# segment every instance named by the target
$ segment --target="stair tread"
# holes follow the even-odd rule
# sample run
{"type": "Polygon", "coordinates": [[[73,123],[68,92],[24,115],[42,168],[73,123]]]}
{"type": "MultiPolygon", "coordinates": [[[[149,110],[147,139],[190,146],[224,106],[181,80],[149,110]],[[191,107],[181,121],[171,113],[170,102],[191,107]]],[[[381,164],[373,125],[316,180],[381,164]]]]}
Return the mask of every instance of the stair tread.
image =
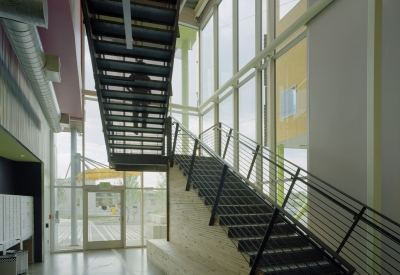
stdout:
{"type": "Polygon", "coordinates": [[[142,145],[138,145],[120,144],[111,144],[109,145],[111,148],[115,148],[124,149],[122,148],[131,149],[135,149],[152,150],[161,150],[162,148],[162,146],[158,146],[142,145]]]}
{"type": "MultiPolygon", "coordinates": [[[[139,40],[148,42],[153,43],[167,45],[172,46],[174,34],[174,31],[136,25],[132,25],[132,38],[135,40],[139,40]]],[[[93,34],[99,36],[104,36],[114,38],[125,39],[125,28],[124,23],[100,19],[95,19],[91,18],[90,22],[92,29],[93,34]]]]}
{"type": "Polygon", "coordinates": [[[148,59],[157,61],[170,62],[172,57],[172,52],[169,50],[162,49],[154,47],[134,45],[132,45],[132,49],[127,49],[126,44],[122,43],[105,41],[99,40],[94,40],[95,50],[97,54],[104,54],[118,56],[134,58],[141,59],[148,59]]]}
{"type": "MultiPolygon", "coordinates": [[[[148,5],[141,3],[131,3],[131,16],[132,20],[143,20],[150,21],[145,18],[151,18],[150,22],[172,26],[174,25],[175,19],[176,9],[172,8],[163,7],[152,5],[148,5]]],[[[122,2],[121,0],[103,1],[105,0],[88,0],[89,8],[90,12],[96,14],[100,14],[117,17],[123,17],[123,13],[122,2]]]]}
{"type": "Polygon", "coordinates": [[[100,81],[100,84],[104,85],[122,87],[133,87],[146,88],[154,90],[166,91],[168,88],[168,81],[151,80],[143,79],[137,79],[133,80],[132,78],[116,76],[112,76],[101,74],[96,74],[100,81]]]}
{"type": "Polygon", "coordinates": [[[111,140],[118,140],[135,141],[153,142],[162,142],[163,140],[162,138],[152,137],[134,136],[122,136],[118,135],[118,136],[113,135],[109,135],[108,138],[111,140]]]}
{"type": "Polygon", "coordinates": [[[164,130],[163,128],[152,128],[146,127],[146,128],[127,126],[118,126],[108,125],[106,127],[108,131],[123,131],[134,132],[153,133],[157,133],[162,134],[164,130]]]}
{"type": "Polygon", "coordinates": [[[143,113],[141,112],[150,113],[161,114],[165,114],[165,107],[144,106],[129,104],[109,103],[103,103],[104,109],[107,110],[123,111],[138,112],[143,113]]]}
{"type": "Polygon", "coordinates": [[[108,122],[112,121],[119,122],[134,122],[150,124],[154,124],[163,125],[164,123],[164,119],[162,118],[145,118],[134,116],[126,116],[120,115],[106,114],[105,116],[105,120],[108,122]]]}
{"type": "Polygon", "coordinates": [[[330,267],[335,268],[326,260],[321,259],[321,260],[306,262],[308,261],[304,261],[303,263],[296,262],[298,263],[287,264],[289,263],[284,264],[267,266],[263,266],[256,268],[259,270],[263,272],[270,272],[277,271],[277,269],[284,271],[300,269],[301,268],[310,268],[314,267],[319,268],[330,267]]]}
{"type": "Polygon", "coordinates": [[[102,89],[101,91],[102,95],[103,98],[116,99],[130,100],[135,101],[135,100],[140,101],[163,103],[166,103],[167,99],[167,96],[165,95],[146,94],[131,92],[125,91],[121,91],[109,90],[102,89]]]}
{"type": "Polygon", "coordinates": [[[134,73],[157,76],[166,77],[170,76],[171,67],[167,66],[163,66],[147,64],[142,64],[135,62],[121,61],[109,59],[100,58],[96,58],[98,70],[104,71],[123,72],[134,73]]]}

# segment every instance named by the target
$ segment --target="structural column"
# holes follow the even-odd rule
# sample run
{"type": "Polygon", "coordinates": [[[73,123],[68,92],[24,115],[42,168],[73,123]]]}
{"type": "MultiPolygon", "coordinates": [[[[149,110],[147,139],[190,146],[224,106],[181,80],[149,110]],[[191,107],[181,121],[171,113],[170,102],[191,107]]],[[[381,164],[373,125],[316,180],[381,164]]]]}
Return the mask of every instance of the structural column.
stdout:
{"type": "MultiPolygon", "coordinates": [[[[271,159],[276,160],[275,156],[276,154],[276,110],[275,87],[275,60],[269,57],[269,65],[267,68],[267,94],[266,98],[267,110],[267,117],[266,121],[267,125],[267,145],[271,152],[271,159]]],[[[275,17],[276,1],[274,0],[268,0],[267,17],[267,47],[275,38],[275,29],[276,15],[275,17]]],[[[269,173],[269,180],[270,182],[269,195],[277,199],[276,189],[276,179],[277,175],[276,166],[270,162],[269,173]]]]}
{"type": "MultiPolygon", "coordinates": [[[[256,142],[261,145],[263,145],[263,139],[262,141],[263,133],[263,126],[262,122],[263,112],[262,89],[263,91],[262,78],[262,73],[264,73],[257,68],[255,70],[255,90],[256,94],[255,96],[256,100],[256,104],[255,108],[256,112],[256,142]]],[[[255,21],[255,50],[256,56],[262,49],[262,4],[261,0],[256,0],[255,21]]],[[[256,168],[255,166],[257,184],[262,188],[263,176],[263,158],[259,156],[256,159],[256,168]]],[[[263,153],[263,148],[261,146],[260,152],[262,156],[263,153]]]]}
{"type": "Polygon", "coordinates": [[[77,175],[77,164],[76,160],[77,150],[77,130],[72,128],[71,131],[71,246],[77,246],[78,244],[77,231],[77,193],[75,176],[77,175]]]}
{"type": "MultiPolygon", "coordinates": [[[[181,66],[182,70],[181,74],[182,80],[181,84],[182,90],[182,105],[184,106],[188,106],[189,104],[189,83],[188,62],[189,64],[188,57],[188,52],[189,48],[188,41],[187,39],[181,39],[181,66]]],[[[182,114],[182,123],[185,127],[189,129],[189,115],[187,114],[182,114]]],[[[190,150],[188,146],[188,139],[186,136],[182,144],[183,153],[185,154],[189,152],[190,150]]]]}
{"type": "MultiPolygon", "coordinates": [[[[382,149],[381,140],[382,132],[381,128],[382,118],[381,102],[382,84],[382,0],[368,0],[368,22],[367,55],[367,205],[381,213],[382,205],[382,149]]],[[[368,268],[369,274],[380,274],[381,257],[380,253],[381,243],[381,234],[370,226],[368,229],[368,268]]],[[[374,219],[378,225],[380,222],[380,217],[371,212],[367,214],[374,219]]]]}

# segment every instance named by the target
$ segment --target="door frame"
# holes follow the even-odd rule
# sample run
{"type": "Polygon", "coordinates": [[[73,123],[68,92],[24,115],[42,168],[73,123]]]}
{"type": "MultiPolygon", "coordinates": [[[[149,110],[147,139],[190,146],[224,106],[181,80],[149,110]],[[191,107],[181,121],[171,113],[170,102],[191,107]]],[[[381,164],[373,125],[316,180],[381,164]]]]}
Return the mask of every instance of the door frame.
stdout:
{"type": "Polygon", "coordinates": [[[83,250],[105,249],[120,248],[125,248],[125,244],[126,234],[125,226],[126,222],[125,207],[123,207],[125,204],[125,193],[124,188],[117,188],[113,187],[112,189],[108,190],[100,190],[99,186],[85,186],[83,192],[83,250]],[[88,209],[88,197],[89,193],[120,193],[121,203],[120,213],[121,219],[120,225],[121,227],[121,240],[99,241],[95,241],[89,242],[88,237],[89,230],[88,229],[88,220],[89,216],[88,209]]]}

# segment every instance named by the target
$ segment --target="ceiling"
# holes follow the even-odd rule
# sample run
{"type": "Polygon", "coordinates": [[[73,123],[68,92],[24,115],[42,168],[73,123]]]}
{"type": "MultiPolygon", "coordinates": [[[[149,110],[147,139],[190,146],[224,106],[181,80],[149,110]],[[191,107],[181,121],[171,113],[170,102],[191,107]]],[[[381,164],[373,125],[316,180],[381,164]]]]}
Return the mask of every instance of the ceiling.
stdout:
{"type": "Polygon", "coordinates": [[[5,130],[1,127],[0,128],[0,138],[1,142],[0,151],[0,156],[14,161],[25,162],[40,162],[40,160],[38,159],[19,142],[5,130]]]}

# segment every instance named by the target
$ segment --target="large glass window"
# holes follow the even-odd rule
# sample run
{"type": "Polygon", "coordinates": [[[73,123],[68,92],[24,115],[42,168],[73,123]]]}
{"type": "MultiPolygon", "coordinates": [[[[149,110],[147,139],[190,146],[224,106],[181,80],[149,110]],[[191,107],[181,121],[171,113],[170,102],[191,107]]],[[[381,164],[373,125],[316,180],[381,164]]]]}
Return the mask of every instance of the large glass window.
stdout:
{"type": "Polygon", "coordinates": [[[88,43],[87,36],[85,36],[84,43],[85,50],[84,57],[84,62],[85,66],[84,71],[84,89],[89,90],[95,90],[95,83],[93,73],[91,57],[88,43]]]}
{"type": "Polygon", "coordinates": [[[167,208],[166,185],[166,173],[148,172],[143,172],[144,186],[143,202],[144,216],[144,232],[145,242],[149,239],[165,239],[167,232],[167,208]]]}
{"type": "Polygon", "coordinates": [[[208,129],[212,126],[214,125],[214,109],[209,110],[207,113],[203,115],[203,123],[202,132],[206,131],[208,129]]]}
{"type": "Polygon", "coordinates": [[[196,80],[197,56],[197,30],[183,26],[179,26],[180,34],[180,38],[177,38],[172,82],[173,94],[171,99],[173,103],[180,104],[187,106],[197,106],[196,80]]]}
{"type": "Polygon", "coordinates": [[[56,216],[54,220],[54,250],[83,249],[83,234],[82,236],[83,225],[82,221],[83,215],[83,202],[82,181],[78,180],[81,174],[83,164],[82,159],[82,137],[76,133],[76,150],[77,154],[71,158],[71,132],[61,132],[56,135],[57,161],[57,169],[53,192],[54,204],[56,216]],[[71,165],[75,165],[75,175],[71,174],[71,165]]]}
{"type": "Polygon", "coordinates": [[[218,44],[219,80],[219,86],[223,85],[224,83],[232,77],[233,73],[233,31],[232,0],[223,0],[220,4],[218,8],[218,29],[219,27],[218,36],[218,44]]]}
{"type": "MultiPolygon", "coordinates": [[[[292,162],[301,167],[307,170],[307,135],[308,131],[307,120],[308,107],[307,109],[307,40],[303,39],[276,61],[276,128],[277,154],[281,157],[292,162]]],[[[287,206],[289,211],[295,215],[305,212],[301,210],[304,206],[304,201],[299,199],[307,196],[307,187],[299,183],[293,191],[293,195],[299,200],[290,201],[287,206]]],[[[290,177],[283,169],[277,168],[277,175],[278,182],[277,191],[277,195],[278,201],[282,202],[286,191],[289,187],[290,183],[290,177]]],[[[278,158],[278,163],[286,167],[290,167],[290,164],[284,162],[283,159],[278,158]]],[[[305,216],[300,218],[304,223],[306,219],[305,216]]]]}
{"type": "Polygon", "coordinates": [[[239,15],[239,20],[238,24],[239,28],[239,70],[243,68],[255,55],[255,1],[239,0],[238,4],[239,4],[238,8],[239,12],[238,17],[239,15]]]}
{"type": "Polygon", "coordinates": [[[307,9],[307,0],[277,0],[276,3],[276,36],[278,36],[284,31],[300,17],[307,9]]]}
{"type": "Polygon", "coordinates": [[[233,95],[231,95],[228,97],[223,101],[219,104],[219,118],[220,122],[224,123],[228,126],[232,128],[233,128],[233,115],[234,117],[233,110],[233,95]]]}
{"type": "Polygon", "coordinates": [[[255,120],[256,116],[255,111],[255,79],[253,78],[239,89],[239,131],[244,134],[250,139],[255,140],[256,135],[255,132],[255,120]]]}
{"type": "Polygon", "coordinates": [[[213,68],[214,70],[213,59],[213,17],[211,17],[207,24],[201,32],[201,53],[200,51],[201,57],[200,63],[201,71],[201,99],[203,103],[207,99],[214,93],[213,68]]]}

